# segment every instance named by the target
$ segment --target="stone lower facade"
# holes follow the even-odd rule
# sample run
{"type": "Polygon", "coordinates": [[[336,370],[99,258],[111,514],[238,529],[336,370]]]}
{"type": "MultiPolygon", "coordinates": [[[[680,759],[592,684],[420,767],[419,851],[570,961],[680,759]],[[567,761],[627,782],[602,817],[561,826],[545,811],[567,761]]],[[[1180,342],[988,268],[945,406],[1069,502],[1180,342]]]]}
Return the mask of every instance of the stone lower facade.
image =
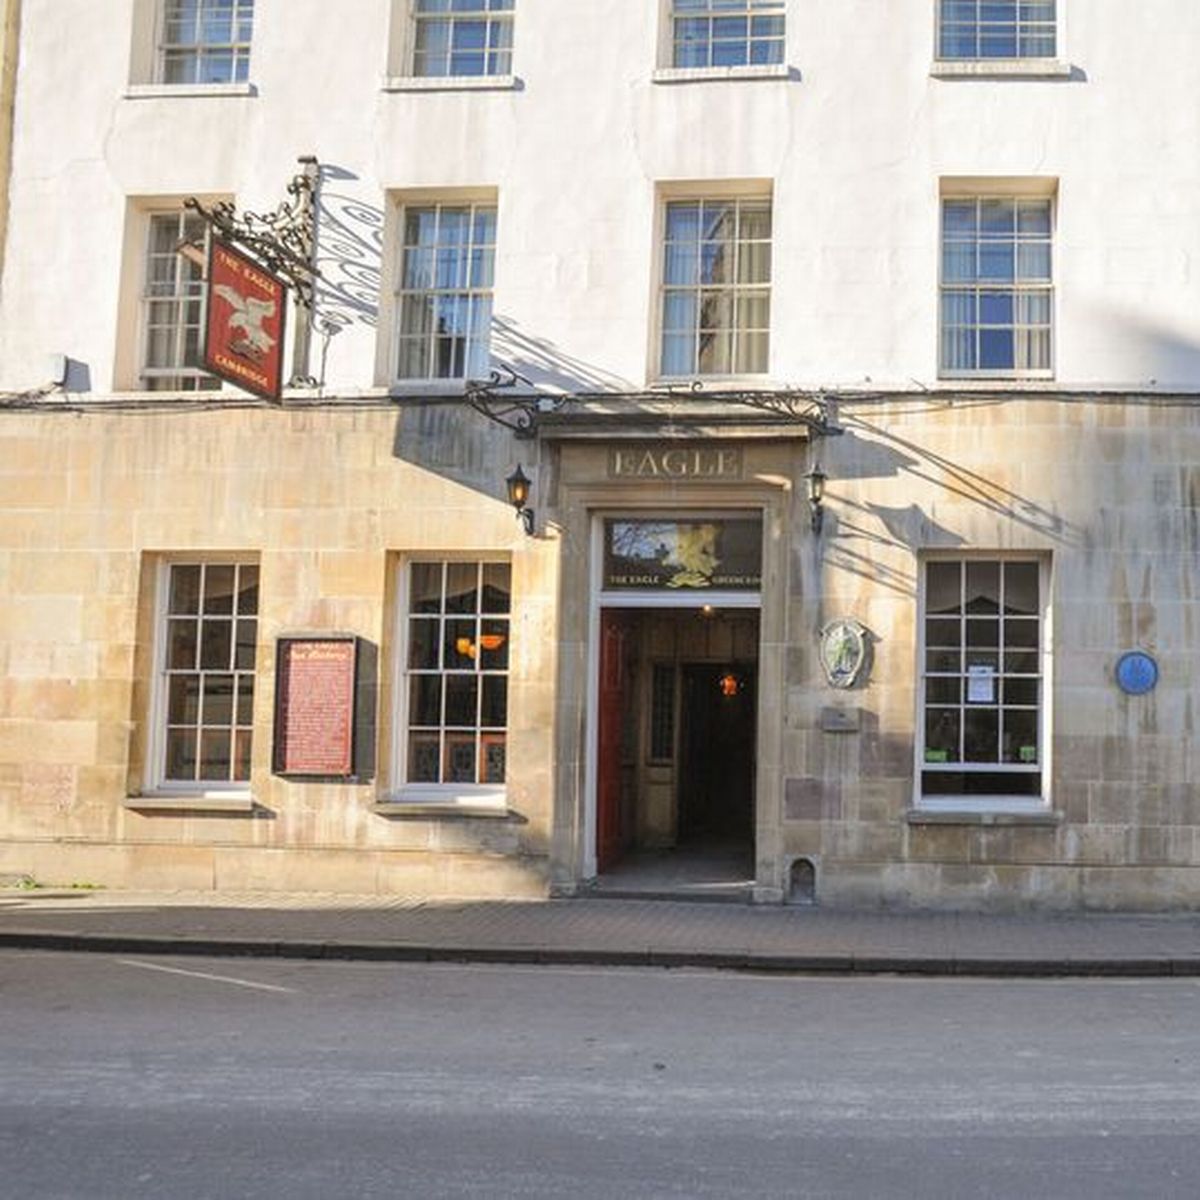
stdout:
{"type": "Polygon", "coordinates": [[[639,421],[555,422],[524,443],[456,405],[397,408],[380,397],[282,406],[94,403],[0,414],[0,874],[118,886],[526,896],[585,889],[601,868],[600,625],[611,604],[626,604],[650,648],[629,654],[640,680],[625,739],[627,805],[654,804],[655,838],[669,844],[671,803],[686,773],[654,755],[653,665],[733,661],[733,649],[658,655],[636,613],[669,605],[680,628],[704,603],[700,592],[610,597],[598,576],[598,537],[614,517],[711,524],[750,516],[762,523],[761,584],[740,602],[759,639],[752,653],[754,765],[747,784],[757,899],[853,906],[1195,909],[1200,906],[1200,747],[1195,730],[1200,664],[1200,413],[1167,397],[1042,395],[843,398],[837,435],[817,438],[781,420],[708,420],[677,401],[639,421]],[[412,661],[407,563],[422,561],[507,563],[512,595],[502,785],[477,804],[412,787],[404,772],[412,661]],[[247,699],[248,781],[198,796],[155,787],[168,720],[161,695],[164,564],[230,560],[258,567],[252,703],[247,699]],[[362,724],[353,779],[297,778],[276,770],[276,661],[280,637],[352,634],[375,665],[359,681],[362,724]],[[852,687],[831,687],[820,659],[820,630],[839,617],[862,625],[870,653],[852,687]],[[535,536],[527,536],[503,499],[503,480],[519,460],[534,476],[535,536]],[[1115,664],[1129,650],[1152,656],[1157,684],[1140,696],[1117,686],[1115,664]],[[823,527],[814,533],[806,476],[818,460],[826,475],[823,527]],[[933,595],[950,578],[966,580],[957,611],[933,595]],[[975,574],[1006,581],[998,613],[975,574]],[[691,452],[639,468],[637,450],[691,452]]]}

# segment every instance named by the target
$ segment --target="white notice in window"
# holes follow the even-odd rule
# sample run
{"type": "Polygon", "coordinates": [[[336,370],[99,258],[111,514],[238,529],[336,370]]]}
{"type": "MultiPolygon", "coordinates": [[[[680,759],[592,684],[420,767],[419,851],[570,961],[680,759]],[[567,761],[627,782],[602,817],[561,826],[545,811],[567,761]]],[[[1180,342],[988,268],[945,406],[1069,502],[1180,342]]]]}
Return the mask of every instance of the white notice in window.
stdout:
{"type": "Polygon", "coordinates": [[[995,675],[995,667],[987,664],[969,664],[967,670],[967,702],[975,704],[994,704],[996,700],[995,675]]]}

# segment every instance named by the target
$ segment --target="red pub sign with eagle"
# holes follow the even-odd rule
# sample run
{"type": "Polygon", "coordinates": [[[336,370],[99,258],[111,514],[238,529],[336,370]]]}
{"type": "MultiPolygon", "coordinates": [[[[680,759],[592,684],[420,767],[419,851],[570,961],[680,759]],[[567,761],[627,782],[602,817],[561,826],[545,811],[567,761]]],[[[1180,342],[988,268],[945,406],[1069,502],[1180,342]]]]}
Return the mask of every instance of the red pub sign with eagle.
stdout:
{"type": "Polygon", "coordinates": [[[204,367],[223,379],[257,395],[278,400],[282,391],[286,285],[248,256],[223,241],[212,238],[209,258],[204,367]]]}

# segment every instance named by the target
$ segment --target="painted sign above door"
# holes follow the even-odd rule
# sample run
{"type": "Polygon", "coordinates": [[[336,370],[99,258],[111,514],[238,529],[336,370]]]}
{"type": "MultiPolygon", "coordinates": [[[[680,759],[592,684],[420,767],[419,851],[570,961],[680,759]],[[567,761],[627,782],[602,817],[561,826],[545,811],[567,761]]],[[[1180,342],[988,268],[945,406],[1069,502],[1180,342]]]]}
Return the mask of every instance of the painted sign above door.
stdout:
{"type": "Polygon", "coordinates": [[[670,446],[637,444],[610,448],[608,467],[609,478],[715,481],[733,481],[742,479],[742,451],[739,447],[694,445],[670,446]]]}
{"type": "Polygon", "coordinates": [[[699,520],[613,519],[604,522],[604,590],[651,589],[683,589],[756,590],[761,587],[762,523],[759,518],[699,520]]]}

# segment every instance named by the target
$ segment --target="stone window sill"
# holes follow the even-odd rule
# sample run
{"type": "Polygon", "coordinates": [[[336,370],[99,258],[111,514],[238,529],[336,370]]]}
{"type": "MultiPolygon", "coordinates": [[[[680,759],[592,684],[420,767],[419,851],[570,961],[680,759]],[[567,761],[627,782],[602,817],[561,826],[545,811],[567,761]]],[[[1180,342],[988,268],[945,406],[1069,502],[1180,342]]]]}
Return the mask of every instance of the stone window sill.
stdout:
{"type": "Polygon", "coordinates": [[[983,810],[961,809],[910,809],[904,814],[908,825],[942,826],[947,825],[993,826],[1007,827],[1018,826],[1032,826],[1055,827],[1062,823],[1062,814],[1051,810],[983,810]]]}
{"type": "Polygon", "coordinates": [[[1025,376],[1008,378],[995,376],[980,377],[972,376],[959,378],[945,377],[932,381],[926,390],[948,393],[991,392],[1002,391],[1008,394],[1016,392],[1058,392],[1062,385],[1051,376],[1040,378],[1025,376]]]}
{"type": "Polygon", "coordinates": [[[1011,59],[1007,60],[936,60],[930,70],[930,77],[945,79],[978,78],[990,79],[1003,78],[1062,79],[1072,77],[1073,69],[1069,62],[1055,59],[1011,59]]]}
{"type": "Polygon", "coordinates": [[[410,76],[386,76],[381,87],[388,92],[492,91],[519,90],[521,86],[520,80],[514,74],[503,75],[414,77],[410,76]]]}
{"type": "Polygon", "coordinates": [[[195,812],[250,813],[257,808],[253,796],[246,792],[221,792],[214,791],[191,793],[151,793],[128,797],[122,806],[130,810],[150,812],[195,812]]]}
{"type": "Polygon", "coordinates": [[[768,79],[787,79],[791,77],[791,68],[785,64],[751,64],[738,66],[658,68],[653,72],[652,82],[656,84],[676,84],[698,82],[759,80],[768,79]]]}
{"type": "Polygon", "coordinates": [[[124,94],[127,99],[222,97],[248,97],[257,95],[257,87],[252,83],[246,82],[230,83],[192,84],[144,84],[128,85],[124,94]]]}
{"type": "Polygon", "coordinates": [[[506,820],[525,821],[520,815],[504,806],[485,804],[468,804],[437,802],[384,801],[371,805],[371,812],[392,819],[446,820],[465,819],[506,820]]]}

